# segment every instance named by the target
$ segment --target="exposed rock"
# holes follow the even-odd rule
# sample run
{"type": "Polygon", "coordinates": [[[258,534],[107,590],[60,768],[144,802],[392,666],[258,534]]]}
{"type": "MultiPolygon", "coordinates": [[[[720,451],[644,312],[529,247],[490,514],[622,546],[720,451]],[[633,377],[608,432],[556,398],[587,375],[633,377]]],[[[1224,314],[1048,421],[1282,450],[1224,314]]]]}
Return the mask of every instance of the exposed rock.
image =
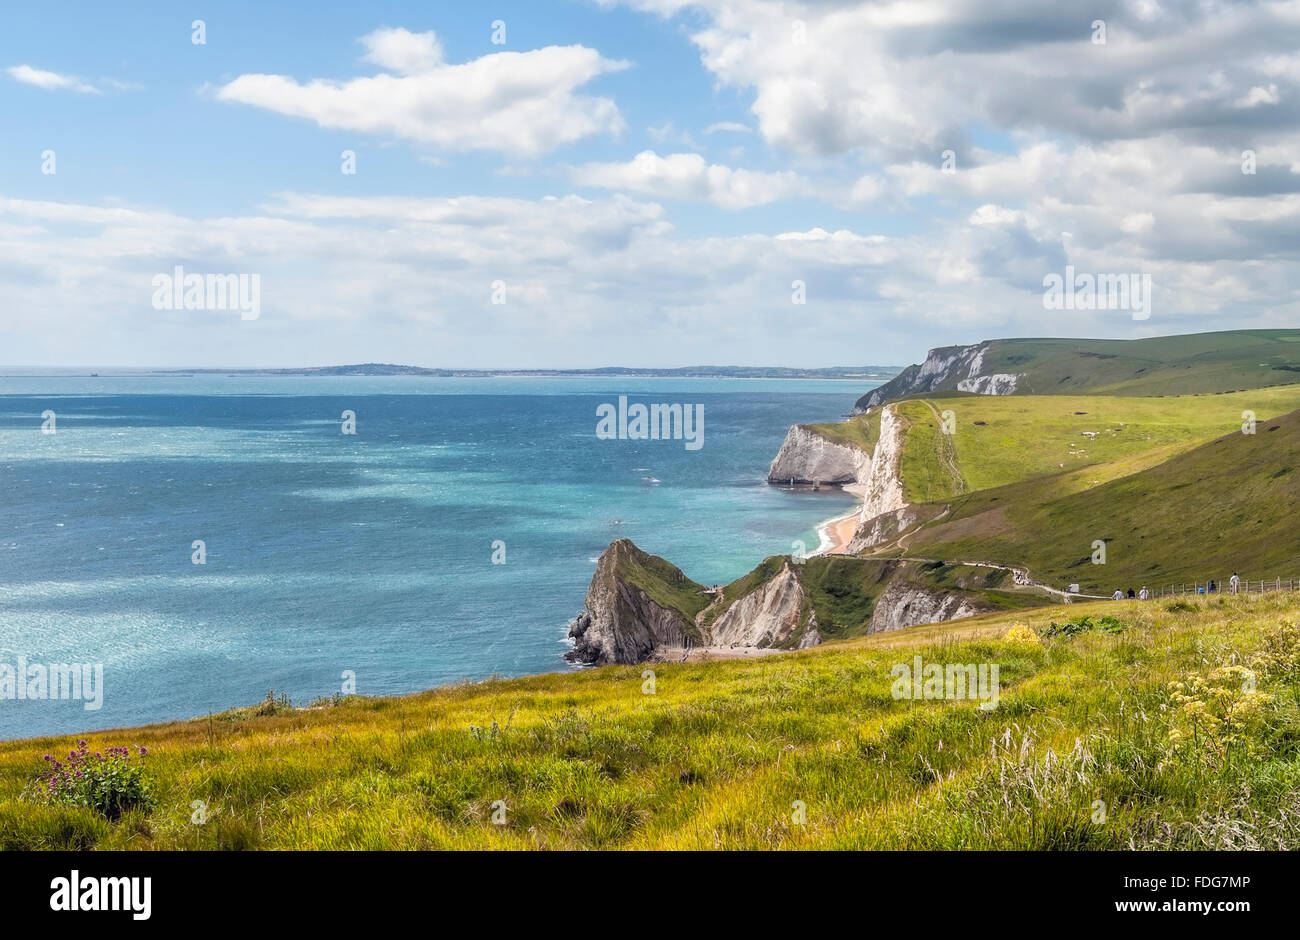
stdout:
{"type": "Polygon", "coordinates": [[[874,633],[900,629],[911,626],[965,618],[983,612],[969,597],[960,593],[935,590],[917,585],[903,578],[898,578],[891,582],[876,602],[867,632],[874,633]]]}
{"type": "Polygon", "coordinates": [[[920,521],[920,514],[910,505],[893,511],[879,514],[861,524],[846,549],[848,554],[857,554],[895,539],[920,521]]]}
{"type": "Polygon", "coordinates": [[[796,640],[799,649],[821,642],[812,610],[805,613],[805,593],[792,564],[788,559],[778,574],[764,582],[755,590],[731,604],[714,622],[708,633],[711,645],[734,645],[760,647],[785,646],[796,640]]]}
{"type": "Polygon", "coordinates": [[[871,455],[855,446],[830,440],[802,424],[791,427],[769,469],[768,482],[775,484],[793,482],[799,484],[845,484],[861,482],[871,461],[871,455]]]}
{"type": "Polygon", "coordinates": [[[905,429],[902,421],[897,417],[895,406],[887,406],[881,412],[879,437],[863,482],[866,488],[860,514],[861,523],[865,523],[882,514],[893,512],[906,506],[903,485],[899,472],[899,465],[905,439],[905,429]]]}
{"type": "Polygon", "coordinates": [[[957,390],[984,394],[999,395],[1014,394],[1022,374],[1000,373],[983,374],[985,353],[990,345],[990,340],[975,345],[943,347],[929,350],[926,360],[919,365],[909,366],[893,379],[860,398],[852,410],[853,415],[863,414],[875,407],[902,397],[932,392],[957,390]]]}
{"type": "Polygon", "coordinates": [[[664,570],[674,586],[699,590],[701,605],[706,602],[700,586],[690,581],[676,568],[644,552],[627,539],[619,539],[612,543],[601,556],[587,594],[584,611],[571,623],[569,634],[575,645],[565,658],[572,662],[595,665],[638,663],[648,659],[657,646],[679,646],[695,640],[694,612],[685,612],[656,602],[636,579],[648,577],[646,566],[651,563],[664,570]]]}
{"type": "Polygon", "coordinates": [[[957,390],[986,395],[1009,395],[1014,393],[1020,378],[1019,374],[997,373],[960,380],[957,384],[957,390]]]}

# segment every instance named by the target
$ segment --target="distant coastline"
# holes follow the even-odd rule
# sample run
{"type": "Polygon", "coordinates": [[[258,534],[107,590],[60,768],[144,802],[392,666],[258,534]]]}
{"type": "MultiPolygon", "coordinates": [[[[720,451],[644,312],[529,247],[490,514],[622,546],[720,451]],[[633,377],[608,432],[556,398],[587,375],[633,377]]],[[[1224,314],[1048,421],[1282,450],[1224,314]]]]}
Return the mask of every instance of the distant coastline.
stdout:
{"type": "Polygon", "coordinates": [[[858,366],[814,368],[714,366],[697,366],[670,368],[607,367],[584,369],[450,369],[376,363],[292,368],[179,368],[175,369],[119,368],[89,366],[73,369],[53,369],[38,367],[0,366],[0,376],[80,376],[109,377],[115,375],[149,376],[225,375],[274,376],[369,376],[468,377],[475,378],[498,377],[597,377],[662,378],[728,378],[842,380],[887,381],[900,373],[904,367],[888,366],[858,366]]]}

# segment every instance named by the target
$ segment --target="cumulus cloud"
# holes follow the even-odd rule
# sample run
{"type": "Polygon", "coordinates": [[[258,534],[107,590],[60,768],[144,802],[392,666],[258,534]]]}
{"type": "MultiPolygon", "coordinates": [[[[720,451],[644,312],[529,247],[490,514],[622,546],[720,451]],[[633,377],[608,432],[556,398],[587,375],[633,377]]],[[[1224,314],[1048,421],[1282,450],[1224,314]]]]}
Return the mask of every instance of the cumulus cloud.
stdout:
{"type": "Polygon", "coordinates": [[[363,59],[384,69],[402,74],[416,74],[433,70],[443,63],[441,43],[433,32],[413,33],[403,28],[381,28],[363,37],[359,40],[368,50],[363,59]]]}
{"type": "MultiPolygon", "coordinates": [[[[953,342],[999,335],[1058,333],[1129,335],[1133,324],[1124,313],[1057,312],[1044,324],[1042,275],[1074,262],[1081,270],[1132,271],[1131,242],[1082,249],[1032,212],[988,202],[939,232],[898,235],[832,225],[744,235],[683,234],[656,202],[619,195],[594,200],[573,194],[533,199],[476,196],[424,198],[282,193],[251,215],[205,218],[134,207],[0,198],[0,288],[10,300],[11,313],[0,327],[0,342],[21,336],[25,362],[138,362],[138,348],[165,349],[172,364],[335,362],[376,359],[465,366],[655,364],[713,361],[720,347],[736,362],[812,364],[862,360],[868,352],[846,353],[844,330],[854,323],[869,331],[871,358],[907,359],[938,334],[953,342]],[[151,278],[179,264],[189,272],[261,274],[263,316],[252,324],[222,313],[153,310],[151,278]],[[807,304],[791,304],[793,281],[806,284],[807,304]],[[507,304],[490,302],[495,282],[504,283],[507,304]]],[[[1297,314],[1295,246],[1283,255],[1249,261],[1206,258],[1192,265],[1147,259],[1161,298],[1148,328],[1159,331],[1274,325],[1297,314]]],[[[1294,230],[1294,206],[1260,224],[1294,230]]]]}
{"type": "Polygon", "coordinates": [[[610,98],[580,94],[579,89],[599,76],[626,67],[585,46],[551,46],[530,51],[492,53],[462,64],[444,63],[438,39],[432,32],[417,34],[401,29],[381,29],[362,38],[366,61],[385,70],[376,75],[345,80],[313,79],[304,83],[280,74],[243,74],[216,90],[218,100],[246,104],[288,116],[310,120],[325,128],[396,137],[451,151],[497,151],[532,158],[569,143],[598,134],[617,134],[624,126],[619,110],[610,98]]]}
{"type": "Polygon", "coordinates": [[[701,155],[693,153],[677,153],[660,156],[652,149],[637,154],[631,161],[619,163],[592,163],[573,169],[572,177],[575,184],[650,195],[660,198],[707,202],[725,209],[742,209],[808,193],[809,187],[799,176],[791,172],[768,173],[733,168],[718,164],[708,164],[701,155]]]}

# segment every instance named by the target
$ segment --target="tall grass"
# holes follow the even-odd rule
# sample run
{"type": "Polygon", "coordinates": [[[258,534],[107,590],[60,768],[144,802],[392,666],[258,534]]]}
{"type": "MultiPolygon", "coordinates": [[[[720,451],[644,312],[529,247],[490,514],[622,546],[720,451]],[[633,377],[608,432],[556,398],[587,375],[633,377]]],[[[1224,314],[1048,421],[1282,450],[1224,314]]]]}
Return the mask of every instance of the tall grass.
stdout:
{"type": "Polygon", "coordinates": [[[909,630],[754,661],[656,665],[655,694],[644,694],[643,667],[618,667],[449,687],[399,699],[342,698],[299,708],[258,706],[193,721],[85,735],[91,746],[145,745],[156,783],[155,808],[109,821],[84,808],[46,806],[23,798],[48,752],[68,749],[69,737],[0,744],[0,847],[9,849],[94,848],[269,849],[584,848],[793,849],[816,848],[1294,848],[1300,846],[1300,712],[1297,707],[1300,604],[1286,595],[1218,599],[1176,612],[1154,603],[1079,604],[1077,613],[1114,613],[1125,629],[1049,639],[1002,639],[1017,622],[1039,631],[1060,611],[1027,612],[909,630]],[[1188,721],[1170,686],[1232,665],[1246,668],[1266,702],[1240,729],[1236,748],[1188,747],[1176,734],[1188,721]],[[1000,707],[983,711],[972,702],[894,700],[890,667],[920,654],[926,662],[1000,664],[1000,707]]]}

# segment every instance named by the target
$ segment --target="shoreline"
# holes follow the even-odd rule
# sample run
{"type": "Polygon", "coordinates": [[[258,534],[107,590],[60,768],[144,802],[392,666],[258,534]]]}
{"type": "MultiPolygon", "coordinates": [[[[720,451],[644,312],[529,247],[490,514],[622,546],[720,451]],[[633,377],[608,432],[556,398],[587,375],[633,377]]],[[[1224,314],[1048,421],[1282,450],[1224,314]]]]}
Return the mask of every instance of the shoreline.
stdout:
{"type": "MultiPolygon", "coordinates": [[[[860,521],[861,501],[857,508],[846,514],[826,520],[817,526],[819,545],[816,551],[811,553],[808,557],[816,557],[824,555],[846,554],[847,547],[855,535],[860,521]]],[[[860,501],[866,497],[866,484],[856,483],[843,486],[842,490],[858,497],[860,501]]]]}

